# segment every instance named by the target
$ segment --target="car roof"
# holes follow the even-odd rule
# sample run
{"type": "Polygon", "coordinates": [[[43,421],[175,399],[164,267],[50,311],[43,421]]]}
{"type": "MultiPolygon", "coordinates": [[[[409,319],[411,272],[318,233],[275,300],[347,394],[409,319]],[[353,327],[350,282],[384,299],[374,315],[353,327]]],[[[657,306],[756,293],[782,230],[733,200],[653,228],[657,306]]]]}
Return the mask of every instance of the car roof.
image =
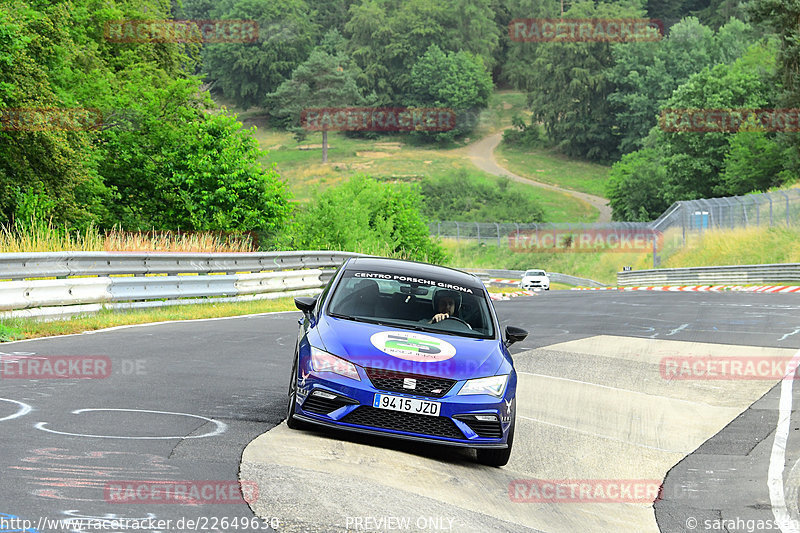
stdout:
{"type": "Polygon", "coordinates": [[[451,268],[413,261],[374,257],[358,257],[350,259],[346,264],[345,270],[373,270],[396,274],[410,275],[422,277],[433,277],[462,284],[481,287],[482,283],[478,277],[472,274],[451,268]]]}

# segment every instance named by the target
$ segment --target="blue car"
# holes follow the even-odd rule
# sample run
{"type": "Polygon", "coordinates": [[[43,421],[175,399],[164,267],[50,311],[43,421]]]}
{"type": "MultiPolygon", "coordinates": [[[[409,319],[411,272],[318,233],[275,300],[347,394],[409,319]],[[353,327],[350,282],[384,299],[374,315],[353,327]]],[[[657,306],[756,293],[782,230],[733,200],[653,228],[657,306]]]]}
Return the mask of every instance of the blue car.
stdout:
{"type": "Polygon", "coordinates": [[[509,325],[501,338],[497,316],[485,287],[476,276],[456,270],[422,263],[370,257],[348,259],[317,298],[295,297],[296,307],[304,313],[296,347],[289,389],[287,425],[294,430],[312,424],[358,432],[476,449],[478,462],[493,466],[505,466],[511,454],[515,423],[515,396],[517,380],[508,346],[527,337],[527,331],[509,325]]]}

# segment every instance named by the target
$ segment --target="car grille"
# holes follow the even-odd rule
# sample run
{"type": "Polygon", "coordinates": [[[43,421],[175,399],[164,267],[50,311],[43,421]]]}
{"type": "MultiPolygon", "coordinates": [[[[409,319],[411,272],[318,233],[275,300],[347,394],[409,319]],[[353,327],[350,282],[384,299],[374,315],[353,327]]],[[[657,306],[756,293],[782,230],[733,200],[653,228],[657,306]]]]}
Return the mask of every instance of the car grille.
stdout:
{"type": "Polygon", "coordinates": [[[459,439],[464,439],[464,435],[453,422],[450,418],[441,416],[431,416],[379,409],[362,405],[344,417],[340,421],[345,423],[387,429],[432,436],[459,439]]]}
{"type": "Polygon", "coordinates": [[[302,403],[302,409],[317,414],[328,414],[344,406],[357,403],[356,401],[338,397],[334,399],[327,399],[317,396],[311,395],[302,403]]]}
{"type": "Polygon", "coordinates": [[[470,415],[455,415],[453,418],[457,419],[470,427],[479,437],[488,438],[501,438],[503,435],[501,424],[498,420],[492,421],[482,421],[476,420],[470,415]]]}
{"type": "Polygon", "coordinates": [[[380,390],[433,397],[442,397],[454,386],[457,381],[451,379],[420,375],[370,368],[365,368],[366,372],[374,387],[380,390]],[[404,383],[406,379],[411,379],[415,380],[415,388],[404,388],[404,383]]]}

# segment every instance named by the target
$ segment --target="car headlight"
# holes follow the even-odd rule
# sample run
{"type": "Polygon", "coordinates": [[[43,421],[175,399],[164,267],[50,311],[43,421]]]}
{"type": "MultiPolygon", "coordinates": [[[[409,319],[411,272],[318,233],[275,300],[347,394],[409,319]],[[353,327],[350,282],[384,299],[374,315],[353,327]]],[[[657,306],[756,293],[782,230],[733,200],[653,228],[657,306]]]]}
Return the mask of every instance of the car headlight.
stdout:
{"type": "Polygon", "coordinates": [[[490,377],[468,380],[457,394],[460,395],[487,394],[498,397],[503,396],[509,375],[499,375],[490,377]]]}
{"type": "Polygon", "coordinates": [[[360,381],[360,377],[354,364],[341,358],[314,347],[311,347],[311,366],[313,371],[320,372],[332,372],[339,375],[360,381]]]}

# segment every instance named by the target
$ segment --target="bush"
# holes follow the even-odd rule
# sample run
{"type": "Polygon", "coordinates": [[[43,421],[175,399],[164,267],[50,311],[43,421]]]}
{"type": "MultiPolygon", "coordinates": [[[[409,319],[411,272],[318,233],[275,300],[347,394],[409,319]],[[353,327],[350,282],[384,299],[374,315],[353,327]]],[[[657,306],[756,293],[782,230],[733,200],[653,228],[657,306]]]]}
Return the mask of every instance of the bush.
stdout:
{"type": "Polygon", "coordinates": [[[546,145],[546,139],[541,130],[541,126],[537,124],[527,124],[523,118],[515,114],[512,118],[512,128],[504,130],[503,135],[503,143],[513,146],[517,146],[525,148],[542,147],[546,145]]]}
{"type": "Polygon", "coordinates": [[[297,215],[293,229],[294,246],[299,249],[325,249],[344,250],[384,256],[398,257],[440,264],[445,258],[442,248],[429,238],[429,230],[421,215],[421,197],[417,186],[408,184],[385,184],[363,175],[357,175],[342,185],[325,190],[306,208],[297,215]]]}
{"type": "Polygon", "coordinates": [[[452,175],[434,178],[425,178],[420,185],[423,198],[423,213],[431,220],[482,222],[504,222],[529,223],[542,222],[545,214],[532,197],[532,193],[527,186],[511,187],[508,179],[502,178],[496,181],[485,179],[470,175],[463,169],[452,175]]]}

